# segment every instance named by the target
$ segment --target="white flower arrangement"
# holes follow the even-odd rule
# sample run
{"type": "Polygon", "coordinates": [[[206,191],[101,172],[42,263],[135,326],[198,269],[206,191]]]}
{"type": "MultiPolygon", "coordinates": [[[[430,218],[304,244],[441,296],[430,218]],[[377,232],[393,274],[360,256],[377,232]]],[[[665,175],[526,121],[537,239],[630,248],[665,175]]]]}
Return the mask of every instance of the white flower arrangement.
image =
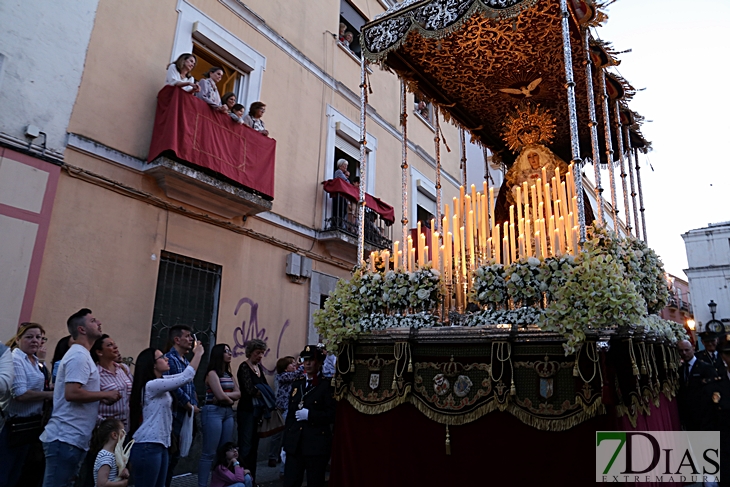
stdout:
{"type": "Polygon", "coordinates": [[[469,297],[469,301],[478,304],[489,307],[490,309],[495,310],[506,303],[507,297],[507,290],[505,278],[505,270],[502,264],[491,263],[480,267],[475,270],[473,274],[473,284],[469,297]]]}
{"type": "Polygon", "coordinates": [[[512,324],[524,326],[539,323],[542,318],[543,310],[535,307],[528,306],[518,308],[511,310],[498,310],[490,309],[474,313],[464,320],[463,326],[480,326],[504,324],[512,324]]]}
{"type": "Polygon", "coordinates": [[[541,301],[543,288],[541,277],[541,261],[534,257],[529,257],[518,260],[505,268],[505,275],[506,287],[508,295],[512,298],[514,302],[526,306],[537,305],[541,301]]]}
{"type": "Polygon", "coordinates": [[[409,307],[415,311],[427,311],[437,308],[441,294],[441,277],[439,271],[429,267],[425,267],[408,274],[408,278],[410,286],[408,294],[409,307]]]}
{"type": "Polygon", "coordinates": [[[397,312],[406,310],[409,305],[408,297],[410,290],[410,285],[409,274],[400,269],[395,271],[391,270],[385,273],[383,287],[382,301],[384,305],[388,310],[397,312]]]}
{"type": "Polygon", "coordinates": [[[538,278],[540,282],[540,289],[544,292],[548,302],[552,302],[555,298],[556,292],[565,285],[569,274],[581,258],[576,256],[569,254],[558,257],[549,257],[543,260],[538,278]]]}
{"type": "Polygon", "coordinates": [[[440,318],[426,311],[422,312],[404,315],[394,315],[379,313],[374,313],[361,317],[360,325],[362,332],[370,332],[376,330],[382,330],[392,328],[427,328],[440,326],[440,318]]]}
{"type": "Polygon", "coordinates": [[[646,330],[654,333],[657,338],[666,340],[672,344],[676,344],[680,340],[688,340],[688,336],[684,327],[681,323],[663,319],[656,314],[652,314],[641,318],[639,324],[643,325],[646,330]]]}

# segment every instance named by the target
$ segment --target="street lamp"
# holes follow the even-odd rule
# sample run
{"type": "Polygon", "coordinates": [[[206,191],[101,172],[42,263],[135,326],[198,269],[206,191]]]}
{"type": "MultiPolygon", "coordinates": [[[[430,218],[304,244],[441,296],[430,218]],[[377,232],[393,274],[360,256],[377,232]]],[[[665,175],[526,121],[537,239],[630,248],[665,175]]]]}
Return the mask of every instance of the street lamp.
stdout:
{"type": "Polygon", "coordinates": [[[694,331],[696,327],[696,323],[695,320],[691,319],[687,320],[687,327],[690,329],[688,330],[694,331]]]}
{"type": "Polygon", "coordinates": [[[717,305],[714,301],[714,300],[711,299],[711,300],[708,304],[712,316],[712,320],[715,320],[715,316],[717,305]]]}

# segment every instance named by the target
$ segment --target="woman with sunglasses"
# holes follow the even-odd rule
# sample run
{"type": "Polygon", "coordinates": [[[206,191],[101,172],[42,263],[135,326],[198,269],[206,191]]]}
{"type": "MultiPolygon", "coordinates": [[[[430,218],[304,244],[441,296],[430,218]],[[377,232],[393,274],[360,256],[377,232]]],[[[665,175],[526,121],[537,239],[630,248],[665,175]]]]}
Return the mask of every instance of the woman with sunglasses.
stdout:
{"type": "Polygon", "coordinates": [[[131,451],[130,464],[133,469],[136,487],[164,487],[168,465],[168,450],[171,436],[173,415],[172,408],[173,398],[170,392],[193,380],[204,352],[203,343],[197,342],[193,350],[194,356],[183,372],[178,374],[163,376],[169,369],[168,359],[160,350],[149,348],[141,352],[137,357],[130,401],[130,423],[132,436],[135,441],[131,451]]]}
{"type": "Polygon", "coordinates": [[[209,362],[206,373],[206,391],[205,404],[202,409],[202,431],[203,435],[202,448],[198,471],[198,487],[207,487],[208,479],[217,450],[223,445],[231,441],[234,427],[234,413],[232,409],[234,402],[240,398],[241,394],[238,386],[233,378],[230,365],[232,354],[229,344],[217,344],[212,348],[209,362]]]}

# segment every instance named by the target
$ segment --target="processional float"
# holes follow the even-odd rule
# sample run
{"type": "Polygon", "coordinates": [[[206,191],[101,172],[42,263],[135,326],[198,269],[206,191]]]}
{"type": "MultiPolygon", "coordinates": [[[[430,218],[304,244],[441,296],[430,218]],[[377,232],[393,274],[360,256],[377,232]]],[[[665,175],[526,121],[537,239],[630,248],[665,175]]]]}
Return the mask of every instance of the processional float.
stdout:
{"type": "MultiPolygon", "coordinates": [[[[682,326],[657,317],[669,297],[662,264],[647,244],[639,155],[651,149],[640,130],[641,117],[627,106],[636,90],[609,69],[619,63],[610,45],[588,32],[608,19],[598,3],[576,0],[405,0],[364,26],[361,35],[361,174],[365,173],[368,65],[378,65],[399,75],[402,137],[402,240],[386,251],[364,255],[364,205],[360,205],[359,267],[349,281],[342,280],[314,321],[327,346],[338,354],[338,370],[334,381],[339,407],[332,480],[338,485],[359,485],[369,478],[352,460],[369,448],[385,449],[401,460],[417,450],[419,462],[431,460],[457,470],[479,469],[485,434],[508,435],[514,430],[540,441],[590,439],[596,430],[651,426],[669,429],[676,427],[677,354],[672,344],[685,335],[682,326]],[[434,104],[437,216],[427,230],[417,223],[415,239],[408,224],[408,185],[407,90],[434,104]],[[458,197],[442,202],[439,115],[459,128],[507,169],[502,187],[466,187],[466,176],[458,197]],[[605,201],[600,167],[607,167],[610,201],[605,201]],[[619,202],[615,169],[619,170],[623,200],[619,202]],[[583,174],[593,165],[592,182],[583,174]],[[408,433],[392,436],[392,427],[408,433]]],[[[565,448],[581,460],[588,453],[588,472],[594,466],[590,441],[565,448]]],[[[410,484],[430,479],[414,467],[401,474],[402,465],[392,473],[410,484]]],[[[486,450],[495,461],[507,460],[499,442],[486,450]]],[[[563,455],[534,448],[547,465],[563,455]]],[[[360,184],[361,202],[367,188],[360,184]]]]}

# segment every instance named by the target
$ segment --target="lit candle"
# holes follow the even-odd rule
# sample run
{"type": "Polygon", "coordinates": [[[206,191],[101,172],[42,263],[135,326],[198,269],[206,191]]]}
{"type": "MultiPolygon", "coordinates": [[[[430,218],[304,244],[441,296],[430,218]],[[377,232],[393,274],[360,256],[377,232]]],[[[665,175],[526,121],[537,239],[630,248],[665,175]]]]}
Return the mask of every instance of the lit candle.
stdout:
{"type": "Polygon", "coordinates": [[[475,228],[473,223],[474,215],[473,210],[469,212],[469,234],[467,242],[468,242],[471,269],[475,269],[475,228]]]}
{"type": "Polygon", "coordinates": [[[422,266],[420,267],[425,267],[427,265],[428,261],[429,250],[429,246],[425,245],[424,246],[424,259],[425,259],[423,264],[419,264],[422,266]]]}
{"type": "Polygon", "coordinates": [[[486,202],[486,194],[481,195],[481,202],[482,216],[481,227],[480,231],[483,235],[483,246],[486,246],[486,242],[490,237],[490,229],[488,221],[488,216],[486,202]]]}
{"type": "Polygon", "coordinates": [[[415,272],[416,268],[416,250],[415,248],[411,248],[409,262],[409,269],[411,272],[415,272]]]}
{"type": "MultiPolygon", "coordinates": [[[[510,205],[510,219],[509,223],[512,225],[514,225],[514,205],[510,205]]],[[[506,234],[505,235],[506,237],[506,234]]]]}
{"type": "Polygon", "coordinates": [[[532,256],[532,238],[531,225],[531,221],[529,218],[525,220],[524,239],[525,239],[526,255],[528,256],[532,256]]]}
{"type": "Polygon", "coordinates": [[[577,196],[573,196],[572,199],[572,210],[575,216],[576,214],[576,217],[579,213],[578,208],[577,196]]]}
{"type": "Polygon", "coordinates": [[[553,255],[557,257],[561,257],[560,242],[559,233],[558,229],[555,229],[553,233],[553,255]]]}
{"type": "Polygon", "coordinates": [[[416,237],[417,241],[416,243],[418,262],[419,265],[422,265],[423,259],[423,251],[421,239],[421,223],[419,220],[417,223],[417,230],[416,237]]]}
{"type": "Polygon", "coordinates": [[[471,187],[471,201],[472,201],[475,206],[476,204],[476,188],[474,184],[472,184],[471,187]]]}
{"type": "MultiPolygon", "coordinates": [[[[503,225],[503,238],[507,241],[508,245],[506,249],[506,252],[503,252],[503,259],[506,266],[510,261],[509,242],[509,225],[506,221],[503,225]]],[[[503,251],[505,250],[503,246],[503,251]]]]}
{"type": "Polygon", "coordinates": [[[459,230],[460,236],[459,234],[460,239],[461,255],[461,272],[463,277],[466,277],[467,273],[467,261],[465,243],[465,230],[463,226],[460,226],[459,230]]]}
{"type": "Polygon", "coordinates": [[[522,218],[522,199],[521,195],[522,191],[519,185],[515,188],[516,196],[517,216],[519,221],[520,218],[522,218]]]}
{"type": "Polygon", "coordinates": [[[439,252],[439,236],[438,232],[435,232],[431,247],[432,249],[432,254],[431,258],[432,264],[432,268],[437,269],[439,268],[439,263],[440,259],[439,252]]]}
{"type": "Polygon", "coordinates": [[[568,206],[570,202],[567,197],[566,189],[566,185],[563,181],[561,184],[560,182],[561,200],[561,213],[562,215],[566,215],[569,213],[568,206]]]}
{"type": "MultiPolygon", "coordinates": [[[[555,226],[555,217],[551,216],[549,220],[549,226],[548,228],[549,232],[548,236],[549,235],[551,239],[554,237],[554,233],[556,229],[555,226]]],[[[551,251],[551,252],[554,257],[556,254],[556,249],[553,244],[551,251]]]]}
{"type": "MultiPolygon", "coordinates": [[[[461,222],[463,219],[463,214],[465,202],[465,190],[464,185],[460,186],[460,196],[458,213],[460,217],[459,227],[460,225],[461,227],[461,222]]],[[[458,231],[458,227],[455,227],[455,231],[458,231]]]]}
{"type": "Polygon", "coordinates": [[[542,168],[542,181],[543,181],[547,184],[548,182],[546,170],[546,168],[544,165],[542,168]]]}
{"type": "Polygon", "coordinates": [[[452,247],[453,236],[451,232],[446,233],[445,249],[446,253],[445,254],[445,258],[446,262],[444,264],[448,278],[451,279],[453,272],[452,247]]]}
{"type": "Polygon", "coordinates": [[[493,219],[494,211],[494,188],[492,187],[490,188],[489,189],[489,201],[488,212],[491,217],[492,217],[492,227],[494,227],[494,217],[493,219]]]}
{"type": "Polygon", "coordinates": [[[382,256],[383,254],[384,268],[384,272],[388,272],[389,271],[390,259],[390,252],[386,250],[384,250],[382,256]]]}
{"type": "Polygon", "coordinates": [[[546,212],[545,217],[548,221],[552,215],[552,203],[550,191],[550,185],[547,183],[545,183],[544,188],[544,207],[546,212]]]}
{"type": "Polygon", "coordinates": [[[445,246],[441,245],[436,257],[438,266],[441,274],[445,279],[446,276],[444,267],[446,259],[445,258],[445,246]],[[438,258],[441,257],[440,259],[438,258]]]}
{"type": "Polygon", "coordinates": [[[426,266],[428,259],[427,257],[428,253],[427,254],[426,238],[425,234],[420,234],[420,250],[421,254],[419,257],[419,267],[423,267],[426,266]]]}
{"type": "MultiPolygon", "coordinates": [[[[540,180],[539,178],[536,185],[537,199],[538,206],[543,203],[543,195],[544,191],[541,178],[540,180]]],[[[542,211],[542,208],[538,208],[538,218],[543,219],[541,218],[545,218],[545,214],[539,212],[542,211]]]]}
{"type": "Polygon", "coordinates": [[[554,200],[553,203],[553,214],[556,219],[560,217],[560,200],[554,200]]]}
{"type": "Polygon", "coordinates": [[[535,238],[534,236],[535,242],[535,248],[536,256],[538,259],[542,257],[541,244],[540,232],[538,229],[535,233],[535,238]]]}
{"type": "Polygon", "coordinates": [[[501,241],[500,236],[500,227],[496,226],[493,230],[492,236],[493,235],[492,239],[494,251],[494,261],[498,264],[502,262],[500,245],[501,241]]]}
{"type": "Polygon", "coordinates": [[[408,257],[407,269],[408,273],[413,271],[411,260],[411,255],[413,250],[413,240],[410,234],[407,238],[407,259],[408,257]]]}
{"type": "Polygon", "coordinates": [[[515,226],[512,224],[510,224],[509,229],[510,254],[510,261],[513,262],[516,260],[517,249],[516,246],[517,241],[516,238],[515,226]]]}
{"type": "Polygon", "coordinates": [[[524,218],[520,218],[518,222],[517,233],[518,237],[525,234],[525,220],[524,218]]]}
{"type": "Polygon", "coordinates": [[[458,230],[459,226],[455,226],[455,232],[453,236],[453,241],[454,271],[458,274],[460,266],[461,257],[460,248],[461,250],[460,233],[458,230]]]}
{"type": "Polygon", "coordinates": [[[518,238],[518,244],[519,258],[522,259],[525,257],[525,240],[524,235],[520,235],[518,238]]]}
{"type": "Polygon", "coordinates": [[[394,244],[393,248],[394,264],[394,270],[398,270],[399,266],[399,256],[400,258],[399,251],[399,241],[395,241],[394,244]]]}
{"type": "Polygon", "coordinates": [[[536,187],[537,186],[533,185],[531,187],[531,195],[533,215],[532,216],[532,221],[537,221],[540,217],[541,219],[542,215],[538,215],[538,206],[539,202],[538,202],[536,194],[537,194],[536,187]]]}
{"type": "Polygon", "coordinates": [[[565,245],[565,224],[564,217],[560,216],[558,220],[558,226],[557,228],[559,233],[561,245],[561,253],[565,253],[566,252],[565,245]]]}
{"type": "MultiPolygon", "coordinates": [[[[554,176],[551,180],[551,191],[553,202],[556,201],[560,199],[560,194],[558,188],[558,184],[555,179],[554,176]]],[[[558,215],[556,214],[555,215],[557,220],[558,215]]]]}
{"type": "Polygon", "coordinates": [[[539,229],[540,237],[541,253],[544,259],[545,258],[549,257],[547,243],[547,236],[545,223],[545,219],[543,217],[540,221],[540,231],[539,229]]]}
{"type": "Polygon", "coordinates": [[[572,239],[573,251],[574,255],[578,255],[579,249],[578,238],[579,230],[579,226],[574,226],[572,230],[572,234],[573,240],[572,239]]]}
{"type": "Polygon", "coordinates": [[[371,252],[370,257],[370,270],[373,274],[374,273],[376,272],[375,259],[375,252],[371,252]]]}
{"type": "Polygon", "coordinates": [[[502,241],[502,252],[504,256],[503,266],[504,264],[505,266],[510,264],[510,254],[508,240],[506,236],[505,236],[502,241]]]}
{"type": "Polygon", "coordinates": [[[399,268],[398,265],[402,264],[402,267],[405,268],[405,261],[403,260],[402,251],[400,250],[398,250],[396,256],[395,255],[396,261],[397,266],[394,266],[396,270],[399,268]]]}
{"type": "Polygon", "coordinates": [[[488,238],[486,243],[485,260],[489,262],[492,258],[492,237],[488,238]]]}

